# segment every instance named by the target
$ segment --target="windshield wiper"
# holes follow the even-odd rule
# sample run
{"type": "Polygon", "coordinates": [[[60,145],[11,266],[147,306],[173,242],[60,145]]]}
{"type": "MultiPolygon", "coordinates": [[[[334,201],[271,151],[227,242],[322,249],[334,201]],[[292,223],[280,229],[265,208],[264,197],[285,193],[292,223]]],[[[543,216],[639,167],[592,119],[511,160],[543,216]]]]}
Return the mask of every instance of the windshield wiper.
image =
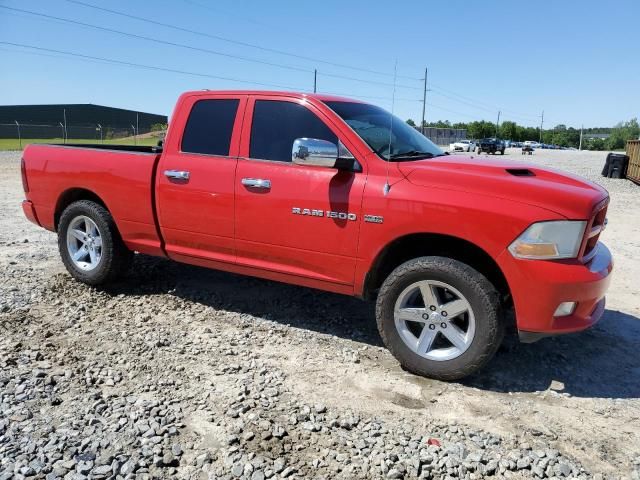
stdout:
{"type": "Polygon", "coordinates": [[[391,160],[405,158],[412,158],[417,157],[428,158],[432,158],[434,153],[415,150],[410,150],[412,151],[402,152],[390,155],[389,158],[391,160]]]}

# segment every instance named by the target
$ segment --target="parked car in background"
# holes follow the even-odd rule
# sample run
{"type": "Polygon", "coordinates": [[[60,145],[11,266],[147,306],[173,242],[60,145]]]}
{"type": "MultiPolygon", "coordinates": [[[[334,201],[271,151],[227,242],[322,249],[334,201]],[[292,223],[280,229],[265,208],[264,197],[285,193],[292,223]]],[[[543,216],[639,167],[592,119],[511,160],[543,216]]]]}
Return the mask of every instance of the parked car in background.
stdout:
{"type": "Polygon", "coordinates": [[[534,149],[532,146],[528,145],[523,145],[521,149],[521,154],[524,155],[529,154],[527,155],[532,155],[534,151],[534,149]]]}
{"type": "Polygon", "coordinates": [[[524,141],[523,143],[523,147],[524,146],[530,147],[534,149],[539,148],[541,148],[541,144],[535,141],[524,141]]]}
{"type": "Polygon", "coordinates": [[[477,153],[486,153],[495,154],[499,152],[503,156],[506,148],[505,144],[502,140],[495,138],[486,138],[479,141],[477,149],[477,153]]]}
{"type": "Polygon", "coordinates": [[[454,151],[472,152],[475,148],[475,144],[472,140],[468,140],[464,139],[465,140],[460,140],[449,145],[450,151],[454,151]]]}

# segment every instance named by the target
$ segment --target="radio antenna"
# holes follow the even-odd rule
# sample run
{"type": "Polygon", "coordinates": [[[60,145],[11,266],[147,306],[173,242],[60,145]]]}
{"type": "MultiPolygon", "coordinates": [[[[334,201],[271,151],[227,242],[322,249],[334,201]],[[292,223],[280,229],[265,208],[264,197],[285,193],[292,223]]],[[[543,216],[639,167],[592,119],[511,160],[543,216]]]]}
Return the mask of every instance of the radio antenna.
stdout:
{"type": "Polygon", "coordinates": [[[395,103],[396,84],[397,72],[397,58],[394,65],[393,89],[391,110],[390,121],[389,138],[388,149],[388,156],[386,168],[386,182],[383,188],[383,194],[386,196],[389,192],[391,187],[389,181],[389,165],[391,161],[391,145],[392,141],[393,119],[395,103]]]}

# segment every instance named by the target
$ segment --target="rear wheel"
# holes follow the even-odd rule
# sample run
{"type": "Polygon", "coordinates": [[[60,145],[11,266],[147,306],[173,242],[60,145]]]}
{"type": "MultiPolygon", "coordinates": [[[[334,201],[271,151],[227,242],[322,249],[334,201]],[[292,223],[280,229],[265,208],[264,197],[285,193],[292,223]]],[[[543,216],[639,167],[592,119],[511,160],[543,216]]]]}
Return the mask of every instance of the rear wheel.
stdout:
{"type": "Polygon", "coordinates": [[[106,208],[94,202],[86,200],[82,200],[73,203],[66,208],[61,216],[58,228],[58,244],[61,257],[66,268],[73,277],[82,282],[91,285],[99,285],[115,279],[126,271],[131,261],[132,254],[123,243],[112,217],[106,208]]]}
{"type": "Polygon", "coordinates": [[[383,283],[376,303],[376,313],[378,328],[385,345],[406,370],[417,374],[441,380],[457,380],[477,371],[491,359],[502,341],[503,331],[497,291],[485,277],[467,265],[453,259],[442,257],[422,257],[407,262],[396,268],[383,283]]]}

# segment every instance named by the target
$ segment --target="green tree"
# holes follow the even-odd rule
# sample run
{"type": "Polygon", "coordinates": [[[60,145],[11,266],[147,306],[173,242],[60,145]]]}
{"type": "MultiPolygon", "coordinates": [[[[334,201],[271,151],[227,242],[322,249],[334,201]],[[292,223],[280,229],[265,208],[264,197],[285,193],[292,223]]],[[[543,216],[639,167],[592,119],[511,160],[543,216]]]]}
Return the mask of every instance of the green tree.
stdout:
{"type": "Polygon", "coordinates": [[[518,131],[517,124],[512,121],[505,121],[500,125],[499,132],[499,136],[504,139],[509,140],[517,140],[517,135],[518,131]]]}
{"type": "Polygon", "coordinates": [[[492,122],[486,121],[476,121],[468,123],[467,134],[467,138],[478,139],[486,138],[495,136],[495,124],[492,122]]]}
{"type": "Polygon", "coordinates": [[[600,138],[594,138],[586,140],[583,144],[583,148],[589,150],[594,150],[601,151],[606,149],[605,140],[604,140],[600,138]]]}
{"type": "Polygon", "coordinates": [[[155,123],[150,126],[150,131],[154,132],[155,131],[163,131],[167,130],[168,126],[168,124],[164,123],[155,123]]]}
{"type": "Polygon", "coordinates": [[[636,117],[630,120],[630,121],[618,123],[611,131],[610,137],[606,141],[604,146],[608,149],[613,150],[623,149],[626,145],[627,140],[636,139],[640,137],[640,126],[636,117]]]}
{"type": "Polygon", "coordinates": [[[413,127],[417,127],[416,126],[415,122],[411,119],[407,119],[406,122],[409,125],[413,127]]]}

